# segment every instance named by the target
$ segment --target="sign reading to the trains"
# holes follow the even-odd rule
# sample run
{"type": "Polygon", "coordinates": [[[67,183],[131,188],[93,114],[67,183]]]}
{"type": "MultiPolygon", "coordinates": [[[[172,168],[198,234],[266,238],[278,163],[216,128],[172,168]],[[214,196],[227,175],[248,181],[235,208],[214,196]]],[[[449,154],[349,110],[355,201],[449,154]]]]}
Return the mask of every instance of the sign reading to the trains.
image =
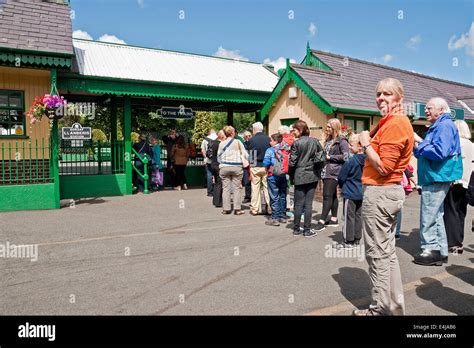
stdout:
{"type": "Polygon", "coordinates": [[[163,118],[178,119],[189,119],[195,116],[195,112],[190,108],[185,108],[183,104],[178,107],[161,107],[163,108],[157,110],[157,114],[161,115],[163,118]]]}

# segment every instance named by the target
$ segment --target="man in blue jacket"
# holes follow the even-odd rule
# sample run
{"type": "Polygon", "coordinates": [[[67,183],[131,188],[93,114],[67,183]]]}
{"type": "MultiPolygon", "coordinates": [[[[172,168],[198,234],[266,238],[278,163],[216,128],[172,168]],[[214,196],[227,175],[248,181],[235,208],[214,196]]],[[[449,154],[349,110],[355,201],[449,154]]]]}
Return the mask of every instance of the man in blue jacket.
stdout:
{"type": "Polygon", "coordinates": [[[443,219],[444,211],[444,200],[452,182],[462,177],[462,163],[460,141],[458,131],[450,116],[450,109],[446,101],[441,98],[431,98],[424,109],[428,121],[431,125],[423,141],[419,136],[415,135],[415,145],[414,154],[418,161],[418,184],[422,187],[420,211],[420,232],[421,252],[414,256],[414,262],[421,265],[441,265],[448,260],[448,248],[446,232],[443,219]]]}

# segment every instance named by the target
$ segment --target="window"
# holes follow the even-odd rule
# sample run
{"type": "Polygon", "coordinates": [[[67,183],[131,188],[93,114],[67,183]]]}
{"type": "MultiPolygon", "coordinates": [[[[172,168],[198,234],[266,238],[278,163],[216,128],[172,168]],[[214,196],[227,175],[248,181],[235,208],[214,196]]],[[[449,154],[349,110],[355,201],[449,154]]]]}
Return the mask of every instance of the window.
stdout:
{"type": "Polygon", "coordinates": [[[286,126],[290,126],[294,124],[295,122],[299,120],[299,118],[292,118],[290,119],[280,119],[281,125],[286,126]]]}
{"type": "Polygon", "coordinates": [[[0,90],[0,136],[21,136],[25,135],[25,116],[23,92],[21,91],[12,91],[0,90]]]}
{"type": "Polygon", "coordinates": [[[344,117],[344,119],[343,124],[344,124],[351,128],[355,133],[359,133],[365,130],[369,130],[369,118],[364,118],[348,117],[344,117]]]}

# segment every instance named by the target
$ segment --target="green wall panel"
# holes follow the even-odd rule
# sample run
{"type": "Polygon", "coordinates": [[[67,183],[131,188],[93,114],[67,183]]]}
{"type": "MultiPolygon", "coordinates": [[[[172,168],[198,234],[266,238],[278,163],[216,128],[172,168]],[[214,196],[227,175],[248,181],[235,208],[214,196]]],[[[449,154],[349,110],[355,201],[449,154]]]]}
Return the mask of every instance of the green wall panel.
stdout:
{"type": "Polygon", "coordinates": [[[60,177],[60,199],[72,199],[92,197],[113,196],[126,195],[126,174],[116,174],[114,175],[98,175],[70,176],[65,175],[60,177]]]}
{"type": "Polygon", "coordinates": [[[55,197],[55,188],[53,183],[49,184],[40,184],[16,185],[0,186],[0,211],[36,210],[49,209],[53,209],[57,208],[55,197]]]}

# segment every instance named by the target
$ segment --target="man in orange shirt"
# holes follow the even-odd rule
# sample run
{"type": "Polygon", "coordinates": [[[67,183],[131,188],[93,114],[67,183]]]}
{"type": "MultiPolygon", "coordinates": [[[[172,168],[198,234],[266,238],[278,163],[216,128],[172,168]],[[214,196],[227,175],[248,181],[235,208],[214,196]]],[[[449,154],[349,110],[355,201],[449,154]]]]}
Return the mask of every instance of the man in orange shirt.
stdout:
{"type": "Polygon", "coordinates": [[[377,126],[371,132],[365,131],[360,134],[360,142],[367,156],[362,175],[363,192],[362,215],[363,232],[366,252],[366,258],[369,264],[369,273],[373,288],[372,293],[372,303],[368,309],[356,310],[352,313],[358,316],[404,314],[404,304],[403,287],[398,260],[395,247],[395,236],[396,216],[402,207],[405,197],[404,189],[401,185],[403,172],[410,161],[414,143],[413,128],[402,107],[404,92],[401,82],[392,78],[388,78],[379,82],[376,89],[376,103],[383,117],[377,126]]]}

